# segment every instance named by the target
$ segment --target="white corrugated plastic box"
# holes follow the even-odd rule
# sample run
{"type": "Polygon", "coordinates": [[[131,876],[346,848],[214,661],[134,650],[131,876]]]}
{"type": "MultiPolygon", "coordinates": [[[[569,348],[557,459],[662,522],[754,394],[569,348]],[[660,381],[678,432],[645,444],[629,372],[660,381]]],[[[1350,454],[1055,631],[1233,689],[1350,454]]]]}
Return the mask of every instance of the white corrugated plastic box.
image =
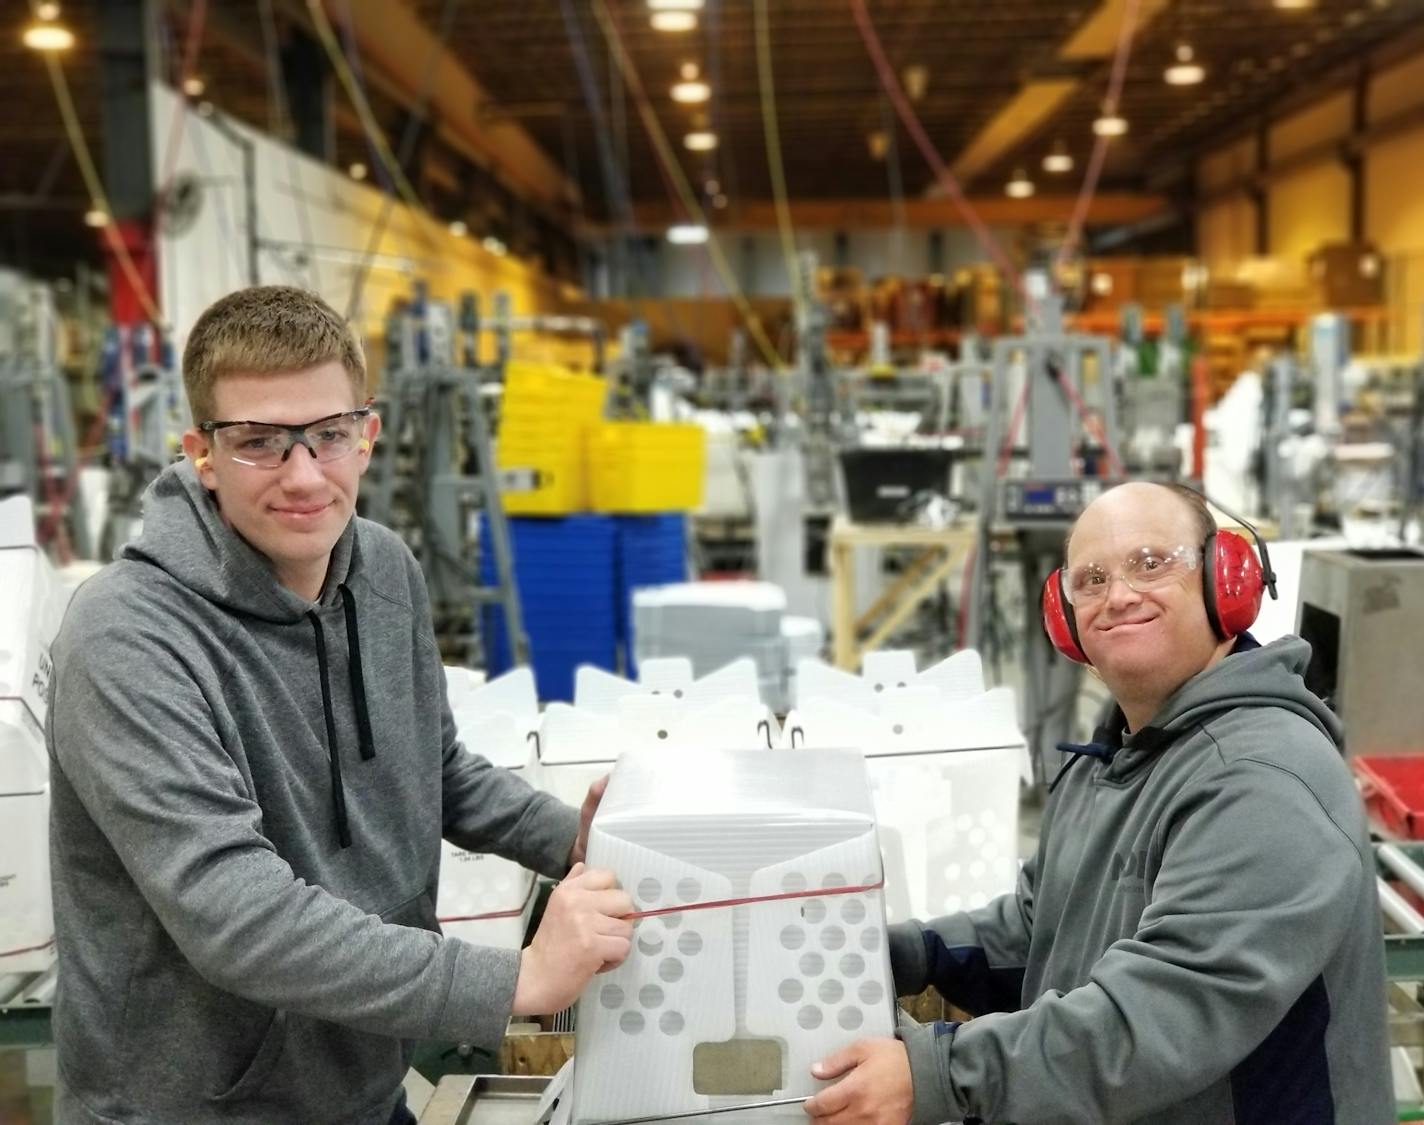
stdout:
{"type": "Polygon", "coordinates": [[[966,650],[920,673],[908,653],[869,654],[861,677],[805,660],[797,669],[799,707],[786,718],[782,745],[790,749],[859,746],[866,755],[885,859],[887,912],[891,921],[932,917],[977,907],[1014,888],[1017,876],[1019,786],[1025,767],[1025,743],[1018,726],[1016,701],[1011,688],[985,690],[978,653],[966,650]]]}
{"type": "MultiPolygon", "coordinates": [[[[880,854],[864,758],[856,751],[783,753],[754,751],[703,751],[675,762],[666,754],[630,750],[618,763],[590,835],[589,862],[613,869],[641,912],[631,957],[617,969],[594,979],[579,1002],[572,1114],[576,1123],[693,1112],[771,1099],[809,1096],[823,1086],[809,1074],[812,1063],[863,1037],[893,1035],[895,1024],[883,905],[880,854]],[[730,1051],[740,1048],[754,1065],[726,1067],[730,1051]]],[[[799,1105],[780,1111],[759,1111],[758,1119],[803,1120],[799,1105]]]]}
{"type": "MultiPolygon", "coordinates": [[[[534,903],[536,874],[503,857],[463,850],[443,840],[438,899],[438,917],[444,933],[480,945],[519,949],[522,944],[534,903]]],[[[518,668],[486,684],[480,674],[461,668],[446,668],[447,695],[460,739],[468,750],[486,757],[494,766],[515,772],[537,786],[537,762],[533,735],[540,721],[534,678],[528,668],[518,668]]]]}

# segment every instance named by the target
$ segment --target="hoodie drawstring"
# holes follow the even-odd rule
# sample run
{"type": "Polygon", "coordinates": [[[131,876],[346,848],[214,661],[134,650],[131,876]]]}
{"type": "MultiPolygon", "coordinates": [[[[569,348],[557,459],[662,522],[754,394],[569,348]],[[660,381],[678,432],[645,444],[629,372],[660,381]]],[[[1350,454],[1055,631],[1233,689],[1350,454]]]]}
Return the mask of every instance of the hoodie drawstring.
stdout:
{"type": "Polygon", "coordinates": [[[356,608],[353,594],[348,586],[343,583],[338,588],[341,593],[347,631],[349,676],[356,714],[360,753],[363,760],[369,760],[375,757],[375,750],[364,683],[356,608]]]}
{"type": "MultiPolygon", "coordinates": [[[[333,807],[340,847],[345,848],[352,844],[330,691],[328,657],[324,630],[317,613],[314,609],[307,614],[314,631],[322,698],[323,711],[329,756],[333,807]]],[[[364,683],[357,614],[353,594],[344,583],[338,587],[341,593],[346,625],[349,675],[358,731],[360,753],[363,760],[370,760],[376,756],[364,683]]]]}
{"type": "Polygon", "coordinates": [[[333,807],[339,844],[343,848],[350,847],[351,841],[340,760],[330,693],[327,652],[323,627],[316,612],[311,610],[307,615],[312,624],[314,631],[329,759],[333,807]]]}

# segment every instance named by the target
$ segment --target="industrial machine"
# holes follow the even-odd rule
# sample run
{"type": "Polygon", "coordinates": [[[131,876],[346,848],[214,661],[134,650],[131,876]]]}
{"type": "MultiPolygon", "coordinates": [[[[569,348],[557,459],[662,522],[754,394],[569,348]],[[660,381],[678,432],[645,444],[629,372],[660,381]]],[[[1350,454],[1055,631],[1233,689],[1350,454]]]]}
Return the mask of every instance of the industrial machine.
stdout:
{"type": "Polygon", "coordinates": [[[1044,782],[1056,754],[1055,745],[1069,732],[1081,682],[1081,667],[1059,658],[1044,635],[1033,608],[1047,576],[1061,564],[1064,534],[1082,508],[1113,481],[1104,473],[1117,446],[1116,396],[1111,392],[1111,349],[1107,338],[1064,331],[1061,299],[1051,290],[1045,273],[1027,279],[1030,302],[1025,335],[996,339],[989,419],[984,438],[980,488],[979,526],[968,607],[967,646],[981,650],[989,627],[991,572],[999,532],[1009,532],[1018,559],[1026,608],[1022,643],[1024,726],[1036,781],[1044,782]],[[1085,377],[1090,359],[1095,369],[1099,403],[1095,417],[1085,399],[1085,377]],[[1006,473],[1016,456],[1027,470],[1023,475],[1006,473]],[[1018,400],[1011,414],[1010,395],[1018,400]]]}
{"type": "Polygon", "coordinates": [[[28,497],[37,512],[42,535],[47,540],[63,535],[80,557],[93,557],[94,548],[81,494],[76,486],[77,443],[68,385],[60,368],[60,328],[51,288],[8,270],[0,270],[0,497],[18,494],[28,497]]]}
{"type": "Polygon", "coordinates": [[[1344,722],[1347,755],[1413,755],[1424,752],[1424,694],[1415,689],[1418,668],[1424,657],[1424,553],[1401,548],[1307,551],[1303,560],[1295,631],[1312,645],[1312,659],[1306,675],[1306,684],[1331,706],[1344,722]]]}

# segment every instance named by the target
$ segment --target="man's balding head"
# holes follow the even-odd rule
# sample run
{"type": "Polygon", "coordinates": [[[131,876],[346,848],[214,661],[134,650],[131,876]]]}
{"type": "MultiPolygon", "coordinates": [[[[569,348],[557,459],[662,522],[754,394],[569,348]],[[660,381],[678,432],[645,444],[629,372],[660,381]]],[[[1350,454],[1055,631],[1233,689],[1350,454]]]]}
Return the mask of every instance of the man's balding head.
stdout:
{"type": "Polygon", "coordinates": [[[1066,545],[1068,588],[1084,588],[1079,574],[1106,576],[1096,598],[1077,601],[1072,608],[1081,647],[1123,707],[1134,730],[1150,719],[1161,702],[1185,682],[1225,654],[1231,643],[1218,640],[1206,614],[1202,577],[1205,542],[1217,528],[1201,496],[1181,487],[1145,482],[1130,482],[1108,490],[1085,508],[1074,525],[1066,545]],[[1129,579],[1135,568],[1145,558],[1179,560],[1170,579],[1149,584],[1129,579]]]}
{"type": "MultiPolygon", "coordinates": [[[[1118,509],[1126,501],[1130,501],[1133,508],[1139,499],[1149,503],[1166,502],[1179,504],[1192,523],[1193,532],[1185,541],[1201,547],[1218,528],[1205,500],[1199,492],[1180,484],[1142,481],[1134,481],[1117,485],[1101,495],[1088,508],[1105,502],[1118,509]]],[[[1065,556],[1069,553],[1073,536],[1081,520],[1089,509],[1085,509],[1071,527],[1065,539],[1065,556]]]]}

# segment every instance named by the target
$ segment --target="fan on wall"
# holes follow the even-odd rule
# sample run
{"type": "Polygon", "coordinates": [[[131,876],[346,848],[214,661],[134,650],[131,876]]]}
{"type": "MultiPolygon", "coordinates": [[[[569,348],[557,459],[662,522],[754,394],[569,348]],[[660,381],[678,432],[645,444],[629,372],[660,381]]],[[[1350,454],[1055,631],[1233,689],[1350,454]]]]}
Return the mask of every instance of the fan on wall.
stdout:
{"type": "Polygon", "coordinates": [[[175,238],[183,236],[194,226],[203,204],[204,187],[200,178],[192,173],[180,173],[160,196],[158,217],[160,230],[166,237],[175,238]]]}

